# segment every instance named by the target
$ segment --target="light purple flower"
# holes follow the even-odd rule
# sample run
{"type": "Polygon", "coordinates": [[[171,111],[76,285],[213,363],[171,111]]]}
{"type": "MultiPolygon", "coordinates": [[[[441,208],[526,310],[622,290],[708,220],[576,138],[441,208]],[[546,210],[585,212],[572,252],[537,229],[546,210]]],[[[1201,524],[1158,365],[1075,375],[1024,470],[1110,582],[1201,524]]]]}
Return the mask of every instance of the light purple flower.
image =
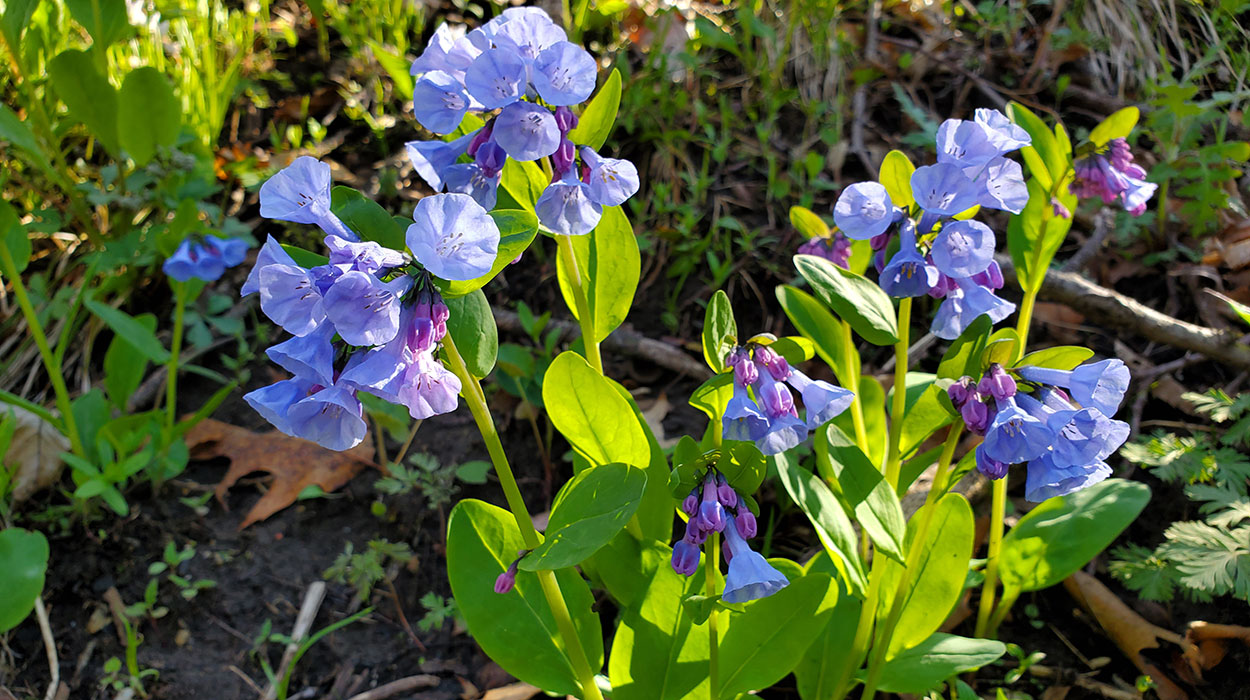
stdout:
{"type": "Polygon", "coordinates": [[[845,388],[835,386],[823,380],[813,380],[799,370],[793,369],[787,381],[795,389],[799,391],[806,411],[806,422],[808,429],[815,430],[846,410],[854,402],[855,393],[845,388]]]}
{"type": "Polygon", "coordinates": [[[453,28],[451,24],[444,23],[437,28],[425,50],[412,64],[410,72],[414,77],[430,71],[440,70],[458,77],[465,72],[478,52],[464,36],[463,26],[453,28]]]}
{"type": "Polygon", "coordinates": [[[482,206],[467,195],[452,193],[422,198],[413,212],[414,223],[406,230],[406,242],[416,261],[432,274],[446,280],[471,280],[486,274],[491,270],[498,252],[500,233],[497,225],[482,206]]]}
{"type": "Polygon", "coordinates": [[[326,234],[333,234],[349,240],[357,240],[358,236],[347,228],[331,211],[331,167],[310,156],[301,156],[267,180],[260,189],[260,212],[263,217],[295,223],[318,225],[326,234]]]}
{"type": "Polygon", "coordinates": [[[733,395],[727,405],[722,420],[723,439],[729,440],[752,441],[759,439],[766,433],[769,425],[769,420],[750,397],[745,386],[741,386],[735,383],[733,395]]]}
{"type": "Polygon", "coordinates": [[[879,285],[888,295],[898,298],[915,297],[927,294],[939,281],[939,269],[928,262],[917,250],[914,226],[910,220],[905,220],[901,228],[899,250],[880,273],[879,285]]]}
{"type": "Polygon", "coordinates": [[[934,241],[930,253],[938,270],[952,278],[969,277],[984,271],[993,259],[996,241],[993,231],[986,225],[976,221],[953,221],[946,223],[934,241]]]}
{"type": "Polygon", "coordinates": [[[548,109],[529,102],[519,101],[507,105],[496,118],[493,131],[494,138],[509,156],[518,161],[529,161],[548,156],[555,152],[560,142],[561,134],[552,112],[548,109]]]}
{"type": "Polygon", "coordinates": [[[272,264],[278,264],[292,266],[297,266],[295,262],[277,240],[269,235],[259,252],[255,263],[240,291],[241,296],[245,296],[259,291],[260,281],[260,271],[265,267],[272,264]]]}
{"type": "Polygon", "coordinates": [[[280,432],[291,435],[292,430],[288,416],[291,406],[308,396],[313,391],[323,388],[310,379],[297,375],[290,379],[280,381],[244,395],[245,401],[280,432]]]}
{"type": "Polygon", "coordinates": [[[411,284],[411,278],[406,276],[396,278],[390,282],[383,282],[375,276],[367,273],[353,270],[345,273],[337,279],[325,294],[323,304],[326,316],[334,325],[339,335],[346,343],[356,346],[372,346],[385,344],[394,338],[399,329],[400,297],[411,284]]]}
{"type": "Polygon", "coordinates": [[[352,270],[373,274],[382,270],[403,265],[407,260],[402,253],[382,246],[374,241],[364,241],[356,242],[345,240],[337,236],[332,235],[325,237],[325,243],[330,250],[329,264],[337,267],[344,272],[352,270]]]}
{"type": "Polygon", "coordinates": [[[440,69],[424,73],[415,83],[413,100],[415,117],[426,129],[439,134],[451,133],[459,126],[470,106],[470,99],[462,84],[452,75],[440,69]]]}
{"type": "Polygon", "coordinates": [[[1001,210],[1019,214],[1027,203],[1029,195],[1020,164],[1006,157],[997,157],[983,166],[965,169],[965,174],[972,178],[981,191],[978,202],[982,207],[1001,210]]]}
{"type": "Polygon", "coordinates": [[[895,217],[895,208],[884,186],[877,182],[869,182],[853,183],[840,194],[833,211],[835,223],[841,232],[851,239],[864,240],[872,238],[885,232],[893,222],[895,217]]]}
{"type": "Polygon", "coordinates": [[[730,526],[725,528],[725,545],[730,555],[729,569],[726,576],[724,590],[721,597],[725,602],[732,603],[748,602],[773,595],[789,584],[788,579],[749,546],[740,534],[733,516],[729,516],[730,526]]]}
{"type": "Polygon", "coordinates": [[[940,338],[947,340],[955,340],[979,315],[988,315],[993,323],[998,323],[1012,314],[1015,310],[1015,305],[996,296],[993,292],[969,279],[954,279],[957,286],[946,294],[931,326],[931,331],[940,338]]]}
{"type": "Polygon", "coordinates": [[[444,188],[446,173],[466,151],[471,142],[480,130],[448,142],[438,140],[406,142],[405,146],[408,157],[418,175],[436,192],[440,191],[444,188]]]}
{"type": "Polygon", "coordinates": [[[1014,464],[1036,459],[1048,451],[1055,438],[1055,434],[1045,423],[1022,408],[1014,397],[997,401],[998,411],[986,433],[985,440],[980,447],[987,456],[1006,464],[1014,464]]]}
{"type": "Polygon", "coordinates": [[[539,8],[523,8],[532,12],[514,12],[509,15],[507,10],[499,19],[503,20],[491,37],[494,44],[504,50],[508,50],[516,54],[528,64],[533,64],[543,51],[552,46],[568,39],[565,31],[553,22],[549,16],[539,8]]]}
{"type": "Polygon", "coordinates": [[[593,202],[605,206],[619,206],[639,191],[640,182],[637,170],[633,163],[627,160],[601,157],[587,145],[580,150],[582,159],[588,170],[587,180],[589,197],[593,202]]]}
{"type": "Polygon", "coordinates": [[[1047,453],[1040,458],[1030,461],[1027,467],[1025,498],[1033,502],[1040,502],[1052,497],[1062,496],[1087,487],[1106,479],[1112,474],[1111,468],[1105,463],[1101,461],[1085,465],[1066,467],[1060,467],[1055,464],[1051,453],[1047,453]]]}
{"type": "Polygon", "coordinates": [[[512,51],[497,48],[488,50],[476,57],[465,73],[464,83],[467,90],[484,108],[490,110],[497,109],[516,101],[524,96],[527,88],[527,69],[524,61],[512,51]]]}
{"type": "Polygon", "coordinates": [[[448,192],[468,195],[485,210],[493,209],[497,202],[498,190],[502,177],[502,171],[496,171],[493,175],[476,162],[475,163],[457,164],[450,167],[445,173],[444,183],[448,192]]]}
{"type": "Polygon", "coordinates": [[[1026,381],[1060,387],[1068,389],[1074,399],[1083,406],[1096,408],[1105,416],[1114,416],[1127,390],[1131,377],[1128,369],[1122,360],[1112,358],[1091,364],[1082,365],[1071,371],[1029,366],[1017,368],[1017,374],[1026,381]]]}
{"type": "Polygon", "coordinates": [[[259,269],[259,288],[262,311],[275,323],[293,335],[302,336],[311,332],[326,319],[322,296],[312,272],[299,266],[274,263],[259,269]]]}
{"type": "Polygon", "coordinates": [[[334,363],[335,350],[331,342],[336,330],[331,323],[322,323],[318,328],[303,337],[295,336],[266,350],[267,356],[274,362],[292,374],[326,386],[334,383],[334,363]]]}
{"type": "Polygon", "coordinates": [[[985,128],[990,141],[1001,153],[1005,153],[1020,149],[1031,144],[1031,137],[1025,129],[1013,123],[1008,117],[998,110],[985,108],[975,109],[974,118],[975,122],[985,128]]]}
{"type": "Polygon", "coordinates": [[[594,60],[586,50],[581,47],[566,41],[560,41],[544,49],[535,60],[532,75],[534,87],[545,102],[554,106],[563,106],[579,104],[589,98],[595,87],[597,75],[597,67],[594,60]]]}
{"type": "Polygon", "coordinates": [[[548,185],[536,203],[535,210],[539,220],[545,227],[560,235],[583,235],[592,231],[602,218],[602,206],[592,200],[589,185],[575,177],[570,171],[562,179],[548,185]]]}
{"type": "Polygon", "coordinates": [[[363,441],[367,428],[363,416],[363,407],[353,392],[338,386],[331,386],[322,389],[293,404],[286,413],[291,435],[312,441],[328,449],[339,451],[350,449],[363,441]]]}
{"type": "Polygon", "coordinates": [[[928,214],[942,216],[953,216],[963,212],[977,204],[980,188],[966,176],[960,167],[950,163],[940,163],[917,168],[910,181],[917,204],[928,214]]]}

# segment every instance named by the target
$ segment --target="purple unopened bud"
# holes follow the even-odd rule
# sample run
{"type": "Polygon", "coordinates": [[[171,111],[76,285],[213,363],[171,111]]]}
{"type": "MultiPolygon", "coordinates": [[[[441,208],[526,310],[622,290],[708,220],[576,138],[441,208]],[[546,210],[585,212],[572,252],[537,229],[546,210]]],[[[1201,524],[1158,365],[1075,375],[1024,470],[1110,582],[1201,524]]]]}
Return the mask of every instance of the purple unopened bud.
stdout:
{"type": "Polygon", "coordinates": [[[706,531],[723,531],[725,524],[725,514],[724,509],[718,499],[716,480],[709,474],[704,483],[703,496],[700,508],[699,527],[706,531]]]}
{"type": "Polygon", "coordinates": [[[977,284],[992,290],[996,290],[1001,289],[1004,285],[1004,281],[1001,269],[996,261],[991,261],[988,267],[983,271],[972,276],[972,280],[977,284]]]}
{"type": "Polygon", "coordinates": [[[494,140],[487,140],[476,152],[474,157],[476,162],[487,177],[493,177],[499,174],[506,163],[507,154],[494,140]]]}
{"type": "Polygon", "coordinates": [[[873,251],[884,251],[888,244],[892,235],[890,231],[887,231],[875,236],[870,239],[870,246],[873,251]]]}
{"type": "Polygon", "coordinates": [[[727,566],[730,564],[733,558],[733,552],[728,537],[721,542],[722,555],[727,566]]]}
{"type": "Polygon", "coordinates": [[[982,436],[990,423],[989,408],[981,399],[974,391],[960,409],[961,415],[970,432],[982,436]]]}
{"type": "Polygon", "coordinates": [[[551,156],[551,161],[553,172],[553,182],[559,181],[574,165],[574,160],[576,152],[574,144],[566,137],[562,137],[561,141],[556,151],[551,156]]]}
{"type": "Polygon", "coordinates": [[[718,500],[724,507],[735,508],[738,503],[738,495],[734,489],[729,485],[723,475],[718,475],[718,481],[717,494],[718,500]]]}
{"type": "Polygon", "coordinates": [[[699,500],[696,488],[692,490],[688,496],[683,500],[681,508],[686,515],[692,517],[697,513],[699,505],[699,500]]]}
{"type": "Polygon", "coordinates": [[[1052,207],[1053,215],[1058,218],[1069,219],[1071,218],[1071,211],[1058,199],[1052,196],[1050,203],[1052,207]]]}
{"type": "Polygon", "coordinates": [[[474,135],[470,142],[466,152],[471,157],[475,158],[480,147],[491,139],[493,130],[493,122],[478,130],[474,135]]]}
{"type": "Polygon", "coordinates": [[[566,135],[578,125],[578,118],[568,106],[560,106],[555,109],[554,114],[557,126],[562,135],[566,135]]]}
{"type": "Polygon", "coordinates": [[[681,575],[689,576],[694,574],[697,570],[701,556],[701,551],[698,545],[685,540],[681,540],[674,544],[671,563],[674,570],[681,575]]]}
{"type": "Polygon", "coordinates": [[[987,394],[997,400],[1004,400],[1016,395],[1017,387],[1015,380],[997,363],[992,363],[977,388],[983,394],[987,394]]]}
{"type": "Polygon", "coordinates": [[[975,394],[975,389],[971,377],[964,376],[948,388],[948,395],[952,403],[956,409],[961,409],[964,404],[975,394]]]}
{"type": "Polygon", "coordinates": [[[757,367],[749,358],[745,350],[737,349],[742,352],[735,357],[731,352],[731,362],[734,370],[735,382],[739,387],[746,387],[755,384],[759,378],[759,371],[757,367]]]}
{"type": "Polygon", "coordinates": [[[517,569],[519,560],[517,560],[503,573],[498,576],[494,585],[494,592],[497,594],[505,594],[511,591],[514,587],[517,574],[517,569]]]}
{"type": "Polygon", "coordinates": [[[736,526],[739,534],[745,539],[752,539],[757,533],[757,522],[753,513],[748,508],[739,508],[735,517],[736,526]]]}
{"type": "Polygon", "coordinates": [[[1117,138],[1108,142],[1108,160],[1113,168],[1120,171],[1126,171],[1133,163],[1133,156],[1130,147],[1125,138],[1117,138]]]}
{"type": "Polygon", "coordinates": [[[769,372],[773,378],[778,381],[784,381],[790,377],[791,371],[788,362],[772,349],[766,346],[756,348],[754,355],[755,361],[757,365],[763,365],[769,372]]]}

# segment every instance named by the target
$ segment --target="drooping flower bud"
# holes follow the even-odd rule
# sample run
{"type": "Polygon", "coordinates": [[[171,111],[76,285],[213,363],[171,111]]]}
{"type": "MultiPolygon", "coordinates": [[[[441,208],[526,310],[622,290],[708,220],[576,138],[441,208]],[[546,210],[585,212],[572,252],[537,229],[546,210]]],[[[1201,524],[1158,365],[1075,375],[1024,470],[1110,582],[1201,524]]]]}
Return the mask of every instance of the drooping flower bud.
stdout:
{"type": "Polygon", "coordinates": [[[979,391],[992,397],[997,400],[1001,400],[1015,396],[1017,389],[1015,380],[997,363],[992,363],[978,386],[979,391]]]}
{"type": "Polygon", "coordinates": [[[739,509],[735,517],[735,521],[738,532],[744,539],[750,539],[756,536],[758,527],[756,518],[750,510],[744,507],[739,509]]]}
{"type": "Polygon", "coordinates": [[[737,492],[729,485],[723,475],[718,475],[717,497],[719,502],[725,507],[730,508],[735,508],[739,501],[737,492]]]}
{"type": "Polygon", "coordinates": [[[494,592],[498,594],[505,594],[511,591],[514,587],[518,569],[519,559],[511,564],[506,571],[498,576],[494,585],[494,592]]]}

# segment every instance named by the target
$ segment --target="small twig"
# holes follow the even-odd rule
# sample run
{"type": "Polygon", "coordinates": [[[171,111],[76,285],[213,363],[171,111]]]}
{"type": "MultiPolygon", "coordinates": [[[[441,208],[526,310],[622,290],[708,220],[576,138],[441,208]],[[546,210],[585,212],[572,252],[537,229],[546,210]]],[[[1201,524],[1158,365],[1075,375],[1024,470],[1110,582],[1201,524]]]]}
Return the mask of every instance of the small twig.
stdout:
{"type": "Polygon", "coordinates": [[[1038,664],[1034,664],[1028,668],[1029,674],[1040,678],[1052,679],[1065,684],[1069,684],[1097,693],[1110,700],[1141,700],[1142,695],[1138,693],[1122,690],[1106,683],[1093,680],[1073,671],[1065,669],[1058,669],[1038,664]],[[1066,678],[1069,674],[1073,675],[1070,679],[1066,678]]]}
{"type": "MultiPolygon", "coordinates": [[[[602,349],[647,360],[670,370],[702,380],[712,377],[712,373],[705,365],[674,345],[646,337],[631,328],[623,326],[613,331],[601,344],[602,349]]],[[[502,331],[517,333],[525,333],[517,313],[496,308],[493,313],[498,328],[502,331]]],[[[578,323],[553,319],[546,324],[548,329],[557,331],[561,339],[575,338],[580,332],[578,323]]]]}
{"type": "Polygon", "coordinates": [[[287,674],[303,639],[307,636],[325,596],[327,584],[323,581],[316,581],[310,585],[305,595],[294,627],[276,675],[269,684],[263,696],[267,700],[275,700],[277,696],[277,686],[287,674]]]}
{"type": "Polygon", "coordinates": [[[231,665],[226,668],[239,677],[258,695],[262,695],[265,691],[261,688],[244,672],[235,665],[231,665]]]}
{"type": "Polygon", "coordinates": [[[1072,272],[1079,272],[1100,250],[1111,230],[1110,221],[1110,209],[1099,209],[1094,218],[1094,232],[1081,246],[1078,251],[1063,263],[1059,269],[1072,272]]]}
{"type": "Polygon", "coordinates": [[[348,700],[382,700],[406,691],[423,688],[429,688],[436,687],[440,681],[437,676],[426,674],[421,674],[401,679],[353,696],[348,700]]]}
{"type": "Polygon", "coordinates": [[[60,684],[60,675],[59,664],[56,646],[46,609],[40,597],[35,597],[35,611],[42,636],[49,665],[51,679],[45,695],[45,700],[55,700],[60,684]]]}
{"type": "Polygon", "coordinates": [[[402,627],[412,641],[422,652],[426,652],[426,647],[416,635],[406,617],[399,596],[391,578],[389,576],[384,578],[384,581],[394,602],[396,611],[402,627]]]}

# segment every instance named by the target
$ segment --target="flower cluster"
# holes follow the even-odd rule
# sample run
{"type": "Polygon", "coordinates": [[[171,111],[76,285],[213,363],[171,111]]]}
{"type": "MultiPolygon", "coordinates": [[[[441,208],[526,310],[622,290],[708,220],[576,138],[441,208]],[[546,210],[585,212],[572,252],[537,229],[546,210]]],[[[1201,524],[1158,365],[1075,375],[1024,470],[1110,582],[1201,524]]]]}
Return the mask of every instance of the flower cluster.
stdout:
{"type": "Polygon", "coordinates": [[[198,237],[192,236],[184,239],[172,255],[166,259],[162,268],[166,275],[180,282],[186,282],[192,279],[211,281],[219,279],[226,269],[240,264],[247,257],[248,243],[241,238],[224,239],[209,235],[198,237]]]}
{"type": "Polygon", "coordinates": [[[1019,213],[1029,200],[1021,166],[1005,155],[1031,143],[1028,134],[996,110],[977,109],[974,120],[946,120],[937,131],[938,163],[917,168],[909,181],[916,204],[915,211],[905,211],[894,204],[884,186],[874,181],[848,185],[834,206],[834,220],[840,231],[854,240],[871,240],[880,286],[893,297],[915,297],[927,294],[943,300],[931,329],[941,339],[955,339],[977,317],[987,313],[995,323],[1012,314],[1016,306],[997,297],[993,292],[1002,286],[1002,275],[993,259],[996,243],[994,231],[980,222],[952,218],[976,206],[1019,213]],[[887,259],[887,250],[894,236],[891,229],[898,223],[898,250],[887,259]]]}
{"type": "Polygon", "coordinates": [[[262,312],[294,337],[267,349],[268,357],[294,376],[245,395],[245,400],[280,431],[339,451],[361,443],[367,430],[358,393],[363,391],[407,407],[413,418],[421,419],[454,410],[461,387],[458,378],[439,363],[434,353],[447,332],[448,309],[432,282],[431,275],[453,280],[473,279],[491,270],[501,234],[491,217],[469,197],[453,193],[420,199],[405,239],[422,270],[412,265],[407,255],[370,241],[361,241],[330,211],[328,166],[305,156],[271,178],[261,189],[262,212],[272,218],[313,223],[323,229],[329,254],[327,263],[305,268],[271,237],[263,246],[241,294],[259,293],[262,312]]]}
{"type": "Polygon", "coordinates": [[[770,596],[788,585],[788,579],[751,548],[747,541],[757,535],[757,521],[744,500],[727,482],[724,476],[710,469],[702,482],[702,495],[695,489],[684,499],[681,508],[688,517],[684,537],[674,544],[671,564],[677,573],[687,576],[693,575],[699,566],[702,553],[701,546],[713,532],[723,533],[722,551],[729,568],[721,598],[726,602],[737,604],[770,596]]]}
{"type": "Polygon", "coordinates": [[[1069,191],[1078,197],[1099,197],[1106,204],[1120,203],[1126,211],[1135,216],[1144,214],[1147,202],[1157,189],[1157,184],[1145,182],[1146,171],[1133,162],[1133,155],[1125,138],[1113,139],[1104,146],[1085,158],[1077,160],[1074,166],[1075,179],[1069,186],[1069,191]]]}
{"type": "Polygon", "coordinates": [[[797,249],[798,254],[812,255],[823,258],[837,266],[849,270],[849,263],[852,252],[851,241],[840,231],[835,230],[828,237],[816,236],[806,240],[797,249]]]}
{"type": "Polygon", "coordinates": [[[1129,435],[1128,423],[1110,418],[1116,413],[1129,384],[1129,371],[1121,360],[1112,359],[1081,366],[1071,371],[1029,366],[1015,368],[1013,372],[1033,389],[1032,394],[1020,391],[1016,379],[998,364],[993,364],[979,382],[967,376],[949,387],[948,394],[970,431],[986,438],[976,449],[977,469],[993,480],[1004,477],[1010,465],[1027,462],[1026,497],[1033,502],[1064,495],[1107,478],[1112,471],[1104,460],[1122,445],[1129,435]]]}
{"type": "Polygon", "coordinates": [[[570,107],[588,99],[596,86],[597,65],[586,50],[568,41],[565,32],[539,8],[510,8],[480,27],[459,36],[447,23],[439,27],[423,54],[413,64],[415,117],[433,133],[447,134],[457,130],[468,111],[495,113],[482,128],[451,141],[409,142],[406,150],[417,173],[435,190],[467,194],[488,210],[494,207],[506,159],[529,161],[550,157],[552,180],[536,204],[536,213],[545,227],[564,236],[588,234],[600,220],[603,206],[618,206],[639,190],[637,168],[627,160],[604,158],[587,145],[577,150],[569,135],[579,121],[570,107]]]}
{"type": "Polygon", "coordinates": [[[792,366],[768,345],[749,345],[733,349],[726,358],[726,365],[733,370],[734,390],[723,417],[723,438],[729,440],[753,441],[764,455],[778,454],[798,445],[806,439],[808,434],[847,409],[854,400],[854,393],[821,380],[814,380],[792,366]],[[791,388],[799,392],[806,410],[806,420],[799,418],[791,388]]]}

